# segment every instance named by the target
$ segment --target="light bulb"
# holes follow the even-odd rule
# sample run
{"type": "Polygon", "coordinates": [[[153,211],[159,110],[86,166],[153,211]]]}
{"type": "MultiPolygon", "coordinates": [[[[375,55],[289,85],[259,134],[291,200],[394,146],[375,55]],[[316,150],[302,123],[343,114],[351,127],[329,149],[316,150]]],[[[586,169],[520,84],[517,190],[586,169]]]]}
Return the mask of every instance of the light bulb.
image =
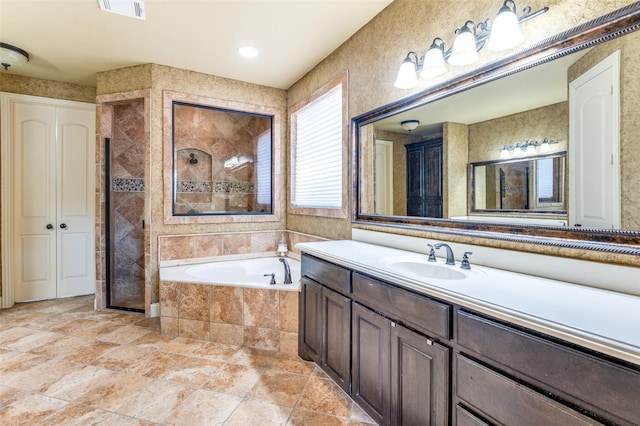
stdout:
{"type": "Polygon", "coordinates": [[[518,19],[515,12],[515,5],[511,0],[506,0],[499,12],[492,26],[489,40],[487,44],[487,50],[492,51],[501,51],[510,49],[518,45],[524,41],[524,37],[520,29],[518,19]],[[513,9],[509,6],[512,5],[513,9]]]}
{"type": "Polygon", "coordinates": [[[416,74],[416,66],[410,57],[410,53],[403,62],[399,70],[394,86],[400,89],[409,89],[417,86],[418,82],[416,74]]]}
{"type": "Polygon", "coordinates": [[[480,57],[478,56],[475,36],[466,24],[459,30],[458,34],[454,40],[454,42],[451,54],[448,59],[448,63],[455,66],[461,66],[468,65],[476,61],[480,57]]]}
{"type": "Polygon", "coordinates": [[[423,68],[420,74],[421,78],[432,78],[446,73],[447,69],[444,58],[444,43],[441,38],[436,38],[425,55],[423,68]]]}

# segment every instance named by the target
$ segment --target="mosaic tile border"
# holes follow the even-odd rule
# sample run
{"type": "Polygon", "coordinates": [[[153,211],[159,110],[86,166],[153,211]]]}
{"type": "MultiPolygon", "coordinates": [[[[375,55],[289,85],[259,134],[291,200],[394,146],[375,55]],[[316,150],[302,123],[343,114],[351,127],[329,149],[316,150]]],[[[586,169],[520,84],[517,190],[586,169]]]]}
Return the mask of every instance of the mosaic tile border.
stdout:
{"type": "Polygon", "coordinates": [[[138,178],[137,179],[131,178],[113,178],[111,181],[111,192],[145,192],[145,183],[144,179],[138,178]]]}
{"type": "Polygon", "coordinates": [[[208,182],[186,181],[178,181],[176,187],[176,193],[229,193],[252,194],[256,193],[256,184],[252,182],[208,182]]]}

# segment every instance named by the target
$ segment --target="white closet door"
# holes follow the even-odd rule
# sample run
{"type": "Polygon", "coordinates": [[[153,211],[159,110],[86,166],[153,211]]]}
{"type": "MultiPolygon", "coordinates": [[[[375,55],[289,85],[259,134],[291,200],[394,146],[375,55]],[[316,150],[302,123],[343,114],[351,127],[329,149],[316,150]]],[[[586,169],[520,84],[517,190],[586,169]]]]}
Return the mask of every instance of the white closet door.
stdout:
{"type": "Polygon", "coordinates": [[[57,297],[63,297],[93,293],[95,289],[95,259],[94,255],[95,215],[95,111],[84,109],[58,108],[57,124],[58,134],[57,179],[57,251],[58,257],[57,280],[57,297]]]}
{"type": "MultiPolygon", "coordinates": [[[[3,299],[3,305],[10,306],[10,302],[48,299],[95,293],[95,107],[92,105],[19,95],[7,95],[3,104],[10,111],[3,111],[3,122],[9,123],[10,131],[2,132],[11,145],[10,161],[3,157],[3,167],[11,170],[11,182],[1,182],[10,195],[8,199],[11,205],[11,218],[3,218],[3,229],[10,229],[13,236],[10,243],[11,256],[2,256],[11,260],[3,273],[13,283],[13,299],[8,302],[3,299]]],[[[10,284],[3,282],[4,289],[10,284]]]]}
{"type": "Polygon", "coordinates": [[[15,300],[21,301],[52,298],[56,298],[56,172],[55,168],[56,152],[56,111],[55,107],[26,103],[13,103],[13,152],[14,182],[13,186],[14,248],[14,266],[15,300]]]}

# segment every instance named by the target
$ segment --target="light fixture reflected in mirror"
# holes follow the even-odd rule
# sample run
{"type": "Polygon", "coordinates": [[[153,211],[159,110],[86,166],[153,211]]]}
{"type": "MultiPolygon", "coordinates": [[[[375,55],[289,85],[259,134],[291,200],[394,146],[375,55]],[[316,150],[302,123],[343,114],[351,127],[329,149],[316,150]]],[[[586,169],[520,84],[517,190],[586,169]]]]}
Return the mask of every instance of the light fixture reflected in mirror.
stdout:
{"type": "Polygon", "coordinates": [[[0,42],[0,63],[5,70],[7,70],[11,67],[16,67],[24,64],[29,61],[29,54],[25,51],[15,46],[6,43],[0,42]]]}
{"type": "Polygon", "coordinates": [[[545,137],[542,142],[535,140],[527,140],[522,143],[518,143],[514,146],[509,146],[505,145],[500,151],[500,159],[505,159],[513,157],[537,154],[537,152],[544,153],[552,152],[551,144],[558,144],[559,140],[551,140],[545,137]]]}
{"type": "Polygon", "coordinates": [[[505,0],[490,29],[489,18],[476,24],[471,20],[467,20],[463,26],[456,30],[456,36],[451,49],[445,50],[443,38],[435,37],[432,44],[423,57],[418,56],[413,50],[408,53],[400,67],[394,86],[400,89],[410,89],[416,87],[419,81],[417,75],[419,71],[421,79],[429,79],[444,74],[447,70],[446,63],[455,66],[462,66],[469,65],[478,60],[478,52],[486,45],[488,50],[499,51],[510,49],[525,41],[518,25],[548,11],[548,6],[533,12],[529,6],[523,8],[523,15],[519,17],[516,14],[516,5],[514,0],[505,0]]]}
{"type": "Polygon", "coordinates": [[[406,120],[401,122],[401,127],[407,131],[411,132],[412,131],[416,129],[419,125],[419,120],[406,120]]]}
{"type": "Polygon", "coordinates": [[[487,45],[487,50],[492,51],[501,51],[510,49],[520,44],[524,41],[524,37],[520,29],[519,22],[516,13],[516,6],[513,0],[506,0],[503,5],[493,23],[490,36],[487,45]]]}

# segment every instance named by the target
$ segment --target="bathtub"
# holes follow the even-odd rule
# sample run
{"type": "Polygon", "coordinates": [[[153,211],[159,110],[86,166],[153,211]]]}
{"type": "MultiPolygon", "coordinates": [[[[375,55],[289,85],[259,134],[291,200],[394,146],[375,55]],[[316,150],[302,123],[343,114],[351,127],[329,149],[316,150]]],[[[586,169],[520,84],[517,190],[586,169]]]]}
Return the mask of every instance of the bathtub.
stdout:
{"type": "Polygon", "coordinates": [[[171,282],[182,282],[255,288],[290,291],[299,291],[301,270],[299,260],[286,257],[291,269],[292,284],[284,284],[284,267],[277,257],[262,257],[257,258],[226,260],[199,264],[162,267],[160,269],[160,281],[171,282]],[[276,285],[270,285],[271,276],[264,275],[275,273],[276,285]]]}

